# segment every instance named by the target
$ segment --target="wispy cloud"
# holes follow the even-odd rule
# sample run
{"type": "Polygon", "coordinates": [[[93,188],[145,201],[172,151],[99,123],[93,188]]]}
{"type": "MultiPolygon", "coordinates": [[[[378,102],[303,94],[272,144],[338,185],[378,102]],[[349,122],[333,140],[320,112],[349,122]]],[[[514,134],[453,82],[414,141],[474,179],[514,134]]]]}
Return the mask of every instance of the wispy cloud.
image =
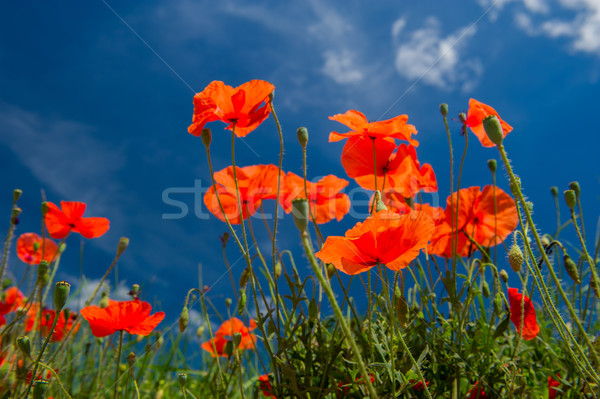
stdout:
{"type": "Polygon", "coordinates": [[[395,70],[402,76],[410,80],[418,79],[427,84],[441,88],[452,89],[458,87],[467,92],[478,80],[483,70],[481,62],[477,59],[465,55],[468,42],[476,32],[476,28],[472,26],[463,27],[450,34],[444,35],[441,29],[441,25],[437,18],[429,17],[422,28],[409,32],[404,33],[406,22],[404,18],[399,19],[392,25],[392,32],[396,45],[395,70]]]}

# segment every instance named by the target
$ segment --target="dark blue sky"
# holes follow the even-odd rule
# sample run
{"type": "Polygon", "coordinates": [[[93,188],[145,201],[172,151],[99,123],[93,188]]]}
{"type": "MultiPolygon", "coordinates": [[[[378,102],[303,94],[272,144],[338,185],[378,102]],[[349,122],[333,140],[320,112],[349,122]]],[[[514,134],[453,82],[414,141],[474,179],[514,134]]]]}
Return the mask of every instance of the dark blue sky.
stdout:
{"type": "MultiPolygon", "coordinates": [[[[209,177],[202,141],[186,133],[193,113],[192,96],[215,79],[236,86],[251,79],[264,79],[276,85],[275,106],[283,126],[286,143],[284,170],[300,173],[301,161],[295,128],[306,125],[310,131],[309,178],[333,173],[346,178],[339,161],[342,144],[326,142],[331,130],[346,131],[328,116],[356,108],[373,120],[406,114],[419,131],[418,159],[433,166],[439,181],[441,204],[449,193],[447,139],[437,107],[443,102],[449,103],[451,116],[466,110],[470,96],[493,106],[515,129],[504,142],[529,198],[535,203],[535,215],[541,231],[555,231],[555,213],[549,187],[556,184],[562,192],[573,179],[581,182],[588,235],[592,238],[597,231],[599,193],[598,128],[600,53],[600,2],[589,0],[559,2],[546,0],[510,1],[415,2],[401,5],[395,0],[368,5],[359,1],[189,1],[131,3],[117,0],[86,2],[3,2],[0,6],[0,157],[3,170],[0,206],[8,217],[12,188],[23,188],[21,233],[39,230],[40,190],[44,190],[49,201],[76,200],[88,203],[88,216],[106,216],[112,221],[107,235],[85,243],[83,272],[89,279],[99,278],[111,261],[119,236],[131,237],[131,245],[119,266],[119,277],[146,285],[146,299],[160,299],[166,311],[177,312],[187,289],[198,285],[197,264],[204,264],[204,281],[224,296],[232,296],[221,259],[219,237],[227,228],[214,217],[204,220],[195,217],[192,189],[197,179],[204,188],[209,177]],[[162,201],[165,192],[188,205],[190,213],[182,218],[167,219],[178,210],[162,201]]],[[[238,165],[277,163],[278,138],[272,117],[237,145],[238,165]]],[[[490,184],[486,160],[498,157],[496,149],[485,149],[471,136],[462,186],[490,184]]],[[[229,135],[218,122],[212,126],[215,169],[230,165],[229,135]]],[[[79,275],[79,239],[73,236],[61,268],[61,279],[79,275]]],[[[280,248],[300,252],[292,222],[286,217],[281,224],[280,248]]],[[[348,217],[341,223],[327,223],[324,232],[339,235],[358,220],[348,217]]],[[[457,158],[465,141],[459,135],[459,123],[451,122],[457,158]]],[[[506,189],[505,173],[499,168],[499,184],[506,189]]],[[[232,247],[228,257],[235,263],[239,255],[232,247]]],[[[13,257],[10,267],[17,271],[22,265],[13,257]]],[[[243,261],[233,271],[238,277],[243,261]]]]}

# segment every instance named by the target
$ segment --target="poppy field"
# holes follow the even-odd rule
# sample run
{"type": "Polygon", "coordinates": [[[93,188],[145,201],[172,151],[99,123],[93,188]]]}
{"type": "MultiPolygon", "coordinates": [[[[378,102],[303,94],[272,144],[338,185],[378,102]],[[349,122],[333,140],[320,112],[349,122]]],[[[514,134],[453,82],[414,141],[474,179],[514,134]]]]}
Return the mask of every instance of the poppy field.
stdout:
{"type": "Polygon", "coordinates": [[[329,132],[332,151],[337,151],[346,176],[328,175],[312,179],[307,172],[311,149],[308,128],[286,126],[277,116],[274,84],[254,79],[236,87],[215,80],[193,97],[193,116],[188,131],[206,151],[201,167],[209,169],[212,183],[203,197],[203,205],[228,231],[221,237],[223,265],[232,286],[224,302],[204,285],[179,294],[182,308],[179,314],[167,314],[148,300],[153,294],[133,284],[127,301],[111,299],[112,284],[117,285],[116,266],[135,237],[121,238],[115,246],[115,258],[82,306],[72,310],[74,292],[69,281],[55,281],[62,255],[75,235],[90,241],[107,233],[111,222],[82,203],[65,199],[59,203],[43,201],[40,209],[21,209],[22,190],[15,189],[0,267],[2,286],[0,306],[0,398],[413,398],[597,398],[600,394],[599,275],[600,240],[585,225],[579,183],[549,189],[556,206],[556,215],[534,214],[535,205],[526,198],[526,183],[518,178],[519,165],[510,161],[510,136],[521,133],[508,116],[475,99],[465,100],[466,111],[453,116],[447,103],[432,111],[448,139],[448,170],[438,171],[418,157],[418,129],[407,114],[373,122],[359,110],[343,110],[329,118],[340,131],[329,132]],[[242,137],[258,135],[277,135],[281,148],[270,164],[240,165],[236,159],[242,137]],[[353,183],[370,194],[365,217],[353,221],[351,228],[336,235],[324,235],[320,227],[352,217],[353,201],[344,190],[353,183]],[[479,151],[485,147],[495,152],[481,172],[480,186],[461,186],[466,151],[479,151]],[[283,170],[284,144],[302,148],[302,175],[283,170]],[[440,179],[448,180],[453,192],[440,194],[441,204],[424,201],[424,194],[437,193],[440,179]],[[11,257],[27,267],[19,280],[7,278],[11,257]],[[40,232],[20,232],[21,218],[40,219],[40,232]],[[539,231],[537,217],[558,219],[555,232],[539,231]],[[212,134],[230,136],[231,148],[213,148],[212,134]],[[213,151],[230,156],[226,168],[213,166],[213,151]],[[226,255],[236,253],[242,260],[244,268],[234,269],[226,255]],[[294,231],[283,231],[281,218],[293,219],[294,231]],[[282,235],[294,237],[293,246],[282,246],[277,239],[282,235]],[[191,312],[201,314],[200,327],[191,329],[191,312]],[[459,131],[449,126],[449,118],[458,118],[459,131]],[[273,125],[262,124],[272,117],[273,125]]]}

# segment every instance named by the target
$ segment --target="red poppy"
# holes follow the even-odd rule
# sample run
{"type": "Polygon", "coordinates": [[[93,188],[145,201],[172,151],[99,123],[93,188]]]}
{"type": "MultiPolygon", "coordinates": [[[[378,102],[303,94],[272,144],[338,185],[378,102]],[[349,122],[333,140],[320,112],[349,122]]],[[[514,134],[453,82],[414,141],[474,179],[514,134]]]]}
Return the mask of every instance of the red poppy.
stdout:
{"type": "Polygon", "coordinates": [[[71,232],[75,232],[79,233],[86,238],[94,238],[102,236],[109,228],[109,220],[102,217],[82,217],[86,208],[86,204],[82,202],[75,202],[61,201],[61,209],[51,202],[47,203],[48,209],[45,216],[46,227],[51,237],[57,239],[63,239],[71,232]]]}
{"type": "Polygon", "coordinates": [[[150,316],[151,306],[149,303],[138,300],[120,301],[111,303],[105,308],[101,308],[97,306],[88,306],[80,310],[81,316],[89,322],[93,335],[97,337],[104,337],[123,330],[131,334],[135,334],[145,336],[149,335],[165,317],[165,313],[160,311],[150,316]]]}
{"type": "MultiPolygon", "coordinates": [[[[351,390],[352,386],[358,382],[360,385],[364,385],[365,383],[364,379],[360,376],[355,378],[354,383],[346,382],[338,382],[338,387],[337,398],[341,398],[344,397],[350,393],[350,388],[351,390]]],[[[369,372],[369,378],[372,384],[375,382],[375,378],[373,374],[369,372]]]]}
{"type": "Polygon", "coordinates": [[[259,126],[269,115],[271,111],[270,100],[270,95],[275,88],[271,83],[261,80],[252,80],[236,88],[226,85],[220,81],[213,81],[201,92],[194,95],[194,108],[193,123],[188,128],[189,133],[196,136],[200,136],[206,123],[219,120],[228,124],[226,129],[233,130],[238,137],[244,137],[259,126]]]}
{"type": "Polygon", "coordinates": [[[431,165],[427,164],[420,166],[414,146],[403,144],[396,146],[393,139],[377,139],[373,140],[357,137],[353,137],[348,140],[343,149],[341,161],[344,168],[349,177],[354,178],[359,185],[365,189],[374,190],[374,177],[375,169],[373,165],[373,143],[375,143],[375,155],[378,183],[378,189],[385,187],[396,190],[405,197],[412,197],[419,191],[432,192],[437,191],[437,181],[431,165]]]}
{"type": "Polygon", "coordinates": [[[4,316],[7,314],[16,310],[22,306],[24,300],[24,296],[17,287],[10,287],[4,291],[4,292],[0,297],[0,326],[6,323],[4,316]]]}
{"type": "Polygon", "coordinates": [[[484,247],[491,247],[502,243],[516,227],[518,223],[518,217],[515,203],[511,196],[499,188],[488,185],[481,192],[478,186],[462,189],[448,197],[444,217],[444,222],[438,224],[431,240],[432,242],[428,248],[428,252],[439,256],[452,257],[452,239],[457,240],[456,253],[460,256],[468,256],[476,247],[468,239],[467,235],[480,245],[484,247]],[[457,228],[452,229],[453,219],[457,219],[456,224],[457,228]],[[458,215],[456,215],[456,208],[458,204],[458,215]]]}
{"type": "Polygon", "coordinates": [[[494,147],[495,145],[488,137],[483,126],[483,121],[487,116],[495,115],[499,120],[501,124],[503,132],[503,138],[514,129],[509,124],[502,120],[494,108],[471,98],[469,101],[469,106],[466,123],[477,137],[484,147],[494,147]]]}
{"type": "MultiPolygon", "coordinates": [[[[555,399],[559,393],[555,388],[560,387],[560,384],[561,385],[559,381],[553,379],[552,376],[548,376],[548,393],[549,391],[548,398],[551,399],[555,399]]],[[[560,378],[560,374],[556,373],[557,377],[560,378]]]]}
{"type": "MultiPolygon", "coordinates": [[[[426,381],[426,384],[424,385],[422,381],[420,380],[418,380],[412,387],[413,390],[418,391],[424,391],[425,389],[425,385],[428,387],[430,386],[430,381],[426,381]]],[[[409,383],[413,383],[416,381],[414,380],[410,380],[409,383]]]]}
{"type": "Polygon", "coordinates": [[[273,394],[273,389],[271,384],[269,375],[265,374],[264,374],[260,376],[259,375],[258,380],[259,388],[262,392],[265,397],[273,397],[273,399],[277,399],[276,398],[273,394]]]}
{"type": "Polygon", "coordinates": [[[255,335],[249,332],[257,328],[255,320],[250,320],[250,323],[248,327],[244,325],[242,321],[234,317],[224,322],[214,334],[214,345],[216,348],[216,355],[212,340],[205,342],[201,345],[202,348],[210,353],[213,357],[220,356],[226,357],[225,349],[227,342],[231,342],[235,333],[241,333],[241,338],[240,343],[236,349],[241,350],[252,349],[255,347],[257,339],[255,335]]]}
{"type": "Polygon", "coordinates": [[[401,214],[406,214],[411,212],[414,210],[427,213],[433,220],[436,226],[444,221],[444,209],[440,207],[435,207],[425,203],[414,203],[412,207],[407,204],[405,198],[400,194],[391,188],[390,190],[384,190],[381,194],[381,201],[385,204],[387,208],[401,214]]]}
{"type": "Polygon", "coordinates": [[[334,131],[330,133],[329,142],[339,141],[347,138],[357,136],[365,138],[395,138],[407,141],[414,146],[418,146],[419,142],[411,138],[412,134],[417,134],[417,130],[413,125],[407,124],[408,115],[401,115],[391,119],[377,122],[368,122],[366,116],[360,112],[355,110],[350,110],[343,114],[339,114],[329,117],[330,120],[337,121],[349,127],[351,130],[345,134],[342,134],[334,131]]]}
{"type": "MultiPolygon", "coordinates": [[[[76,323],[77,314],[71,313],[68,320],[65,320],[65,315],[64,311],[61,311],[53,334],[51,338],[52,342],[60,342],[71,329],[75,328],[73,332],[74,334],[79,328],[79,324],[76,323]]],[[[41,325],[40,329],[44,338],[48,335],[53,324],[56,313],[55,310],[43,310],[41,317],[41,325]]],[[[29,322],[25,323],[29,325],[29,322]]]]}
{"type": "MultiPolygon", "coordinates": [[[[347,214],[350,208],[350,201],[347,195],[339,192],[348,185],[348,181],[338,178],[332,174],[324,177],[315,183],[308,181],[306,183],[309,201],[312,213],[317,223],[326,223],[333,219],[341,220],[345,214],[347,214]]],[[[297,198],[306,198],[303,178],[291,172],[288,172],[285,181],[283,194],[280,199],[281,204],[287,214],[292,210],[292,201],[297,198]]]]}
{"type": "Polygon", "coordinates": [[[468,399],[489,399],[488,395],[484,392],[483,387],[479,385],[479,382],[476,382],[469,392],[467,398],[468,399]]]}
{"type": "MultiPolygon", "coordinates": [[[[277,186],[278,166],[272,165],[259,165],[243,167],[244,168],[236,167],[236,171],[243,219],[247,219],[248,216],[256,213],[264,199],[277,199],[277,186]]],[[[214,176],[216,183],[219,199],[229,222],[233,224],[240,224],[241,220],[236,193],[236,188],[233,173],[233,166],[228,167],[215,173],[214,176]]],[[[218,200],[213,187],[211,186],[204,196],[204,202],[210,212],[223,221],[226,221],[220,208],[218,200]]],[[[282,171],[280,176],[280,185],[283,187],[285,176],[282,171]]]]}
{"type": "Polygon", "coordinates": [[[362,223],[358,223],[351,229],[346,232],[345,237],[335,236],[328,237],[322,249],[314,255],[324,262],[331,263],[338,269],[351,275],[363,272],[380,263],[384,264],[392,270],[399,270],[406,267],[409,263],[417,257],[421,249],[425,248],[434,228],[434,224],[429,215],[423,212],[415,212],[405,215],[401,215],[389,210],[382,210],[370,216],[362,223]]]}
{"type": "Polygon", "coordinates": [[[52,261],[57,250],[57,244],[53,241],[49,239],[43,239],[38,235],[34,233],[25,233],[20,235],[17,241],[17,255],[21,261],[32,265],[35,264],[39,264],[42,259],[50,262],[52,261]]]}
{"type": "Polygon", "coordinates": [[[518,288],[508,288],[508,296],[510,307],[510,318],[516,328],[518,333],[520,333],[522,318],[523,320],[523,329],[522,336],[524,340],[530,340],[536,337],[540,330],[537,323],[536,314],[533,304],[529,298],[518,292],[518,288]],[[524,311],[524,319],[523,316],[522,310],[524,311]],[[522,309],[522,302],[523,302],[523,309],[522,309]]]}

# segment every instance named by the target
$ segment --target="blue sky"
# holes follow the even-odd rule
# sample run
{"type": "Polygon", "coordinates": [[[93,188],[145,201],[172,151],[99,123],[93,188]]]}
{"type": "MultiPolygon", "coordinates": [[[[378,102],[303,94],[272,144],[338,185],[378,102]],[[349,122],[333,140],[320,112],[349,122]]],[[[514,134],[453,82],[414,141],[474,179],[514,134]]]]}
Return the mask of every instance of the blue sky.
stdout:
{"type": "MultiPolygon", "coordinates": [[[[201,219],[194,214],[207,212],[194,204],[194,181],[205,187],[209,177],[202,141],[186,133],[193,113],[192,97],[214,79],[237,86],[251,79],[264,79],[276,85],[275,107],[282,122],[286,141],[284,169],[300,173],[301,161],[295,128],[306,125],[310,131],[309,178],[331,173],[346,177],[339,161],[342,143],[327,143],[328,132],[344,128],[327,117],[353,108],[362,111],[371,121],[406,114],[419,131],[419,160],[432,165],[438,177],[442,204],[449,193],[447,139],[437,107],[447,101],[452,117],[466,110],[470,96],[491,105],[515,128],[504,143],[533,203],[540,230],[551,232],[555,229],[554,205],[548,188],[556,184],[562,192],[573,179],[581,183],[586,223],[591,238],[596,233],[599,207],[598,117],[600,85],[600,0],[561,0],[422,2],[383,1],[368,5],[359,1],[209,1],[131,2],[113,1],[45,3],[5,2],[0,6],[0,160],[3,169],[0,205],[8,217],[12,188],[23,188],[21,233],[39,230],[40,189],[50,201],[75,200],[87,202],[89,216],[106,216],[112,221],[107,235],[85,243],[83,273],[89,278],[99,278],[111,261],[119,236],[131,237],[131,245],[119,265],[119,277],[146,285],[145,299],[160,299],[165,310],[178,313],[186,289],[198,285],[198,262],[203,264],[204,283],[214,286],[215,297],[232,295],[221,258],[219,237],[227,228],[215,218],[201,219]],[[178,209],[163,201],[164,192],[189,206],[189,214],[181,218],[168,217],[178,209]]],[[[278,141],[274,122],[271,118],[237,145],[238,166],[277,162],[278,141]]],[[[490,184],[486,160],[499,157],[495,149],[484,149],[471,137],[462,186],[490,184]]],[[[212,126],[215,169],[229,166],[229,135],[218,122],[212,126]]],[[[79,239],[73,236],[61,268],[62,279],[79,277],[79,239]]],[[[281,222],[280,248],[300,253],[296,233],[288,217],[281,222]]],[[[357,221],[348,217],[341,223],[332,222],[323,227],[327,234],[340,235],[357,221]]],[[[456,120],[451,122],[456,154],[461,154],[463,143],[456,120]]],[[[505,173],[499,168],[499,186],[506,188],[505,173]]],[[[13,257],[10,267],[16,272],[22,265],[13,257]]],[[[232,247],[228,257],[235,263],[239,255],[232,247]]],[[[237,277],[243,268],[241,260],[233,270],[237,277]]]]}

